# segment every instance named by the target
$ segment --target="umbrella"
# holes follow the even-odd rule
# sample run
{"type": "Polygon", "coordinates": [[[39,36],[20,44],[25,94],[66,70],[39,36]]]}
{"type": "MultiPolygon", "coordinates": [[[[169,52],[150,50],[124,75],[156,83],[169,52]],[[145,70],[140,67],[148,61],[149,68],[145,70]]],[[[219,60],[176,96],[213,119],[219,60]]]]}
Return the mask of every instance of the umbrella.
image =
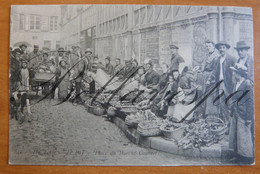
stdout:
{"type": "Polygon", "coordinates": [[[31,43],[30,45],[29,43],[25,41],[20,41],[22,42],[18,42],[13,45],[14,47],[18,47],[23,44],[24,44],[28,47],[31,47],[31,43]]]}

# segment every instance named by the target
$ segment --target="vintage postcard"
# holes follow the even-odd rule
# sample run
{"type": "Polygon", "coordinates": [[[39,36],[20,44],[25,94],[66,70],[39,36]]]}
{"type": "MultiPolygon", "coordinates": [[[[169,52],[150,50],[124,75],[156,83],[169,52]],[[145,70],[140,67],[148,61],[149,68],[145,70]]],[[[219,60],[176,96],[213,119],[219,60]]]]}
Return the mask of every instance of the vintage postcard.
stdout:
{"type": "Polygon", "coordinates": [[[15,5],[11,7],[10,56],[9,78],[10,82],[9,155],[9,165],[84,165],[129,166],[231,165],[254,165],[254,91],[253,24],[252,8],[243,7],[149,5],[15,5]]]}

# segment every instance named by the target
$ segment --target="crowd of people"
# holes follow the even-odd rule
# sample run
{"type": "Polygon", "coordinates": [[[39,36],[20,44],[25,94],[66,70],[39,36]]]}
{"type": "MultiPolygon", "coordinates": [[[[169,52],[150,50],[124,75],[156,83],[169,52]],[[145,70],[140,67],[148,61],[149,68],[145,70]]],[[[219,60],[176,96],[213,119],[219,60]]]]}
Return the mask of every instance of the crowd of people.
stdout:
{"type": "MultiPolygon", "coordinates": [[[[178,121],[186,119],[191,121],[195,116],[205,118],[209,116],[215,116],[220,118],[230,127],[229,131],[231,156],[241,160],[245,160],[252,159],[254,155],[254,116],[253,89],[253,58],[247,53],[250,48],[244,41],[238,41],[235,48],[238,54],[235,57],[227,53],[231,46],[227,43],[223,41],[216,43],[208,40],[204,43],[208,51],[208,55],[205,59],[203,64],[195,67],[187,66],[180,73],[179,65],[186,60],[178,53],[179,47],[176,45],[170,45],[171,54],[170,63],[165,62],[160,64],[160,71],[155,70],[154,63],[151,59],[146,59],[143,64],[139,64],[134,58],[124,60],[124,66],[119,57],[115,59],[115,66],[111,62],[111,57],[106,57],[104,63],[99,60],[98,56],[94,56],[90,47],[83,52],[79,46],[72,46],[71,51],[65,51],[62,47],[55,51],[40,51],[36,44],[32,53],[25,52],[27,47],[24,43],[14,50],[10,49],[10,94],[14,95],[15,92],[20,91],[19,97],[24,96],[22,100],[22,108],[27,105],[30,113],[30,104],[28,98],[26,98],[26,92],[34,88],[33,81],[36,72],[54,73],[55,77],[54,83],[47,84],[53,86],[58,82],[58,97],[61,101],[65,99],[73,86],[76,92],[76,102],[81,103],[83,102],[80,96],[83,90],[82,88],[87,84],[88,93],[94,95],[101,87],[106,86],[106,90],[111,92],[121,90],[117,93],[122,97],[134,92],[139,94],[133,98],[138,102],[137,107],[144,105],[150,105],[153,111],[157,116],[162,117],[170,116],[172,120],[178,121]],[[204,96],[205,102],[200,103],[204,96]],[[192,115],[188,112],[193,110],[192,115]],[[210,90],[217,88],[214,92],[210,90]]],[[[12,95],[10,102],[15,103],[15,97],[12,95]]]]}

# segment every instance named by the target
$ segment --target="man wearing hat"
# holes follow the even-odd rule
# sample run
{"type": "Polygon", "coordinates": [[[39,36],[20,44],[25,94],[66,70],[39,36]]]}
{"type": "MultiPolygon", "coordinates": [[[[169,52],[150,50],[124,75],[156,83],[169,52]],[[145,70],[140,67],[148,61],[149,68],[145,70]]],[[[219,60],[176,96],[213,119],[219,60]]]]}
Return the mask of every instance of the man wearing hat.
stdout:
{"type": "MultiPolygon", "coordinates": [[[[95,73],[97,72],[98,66],[98,58],[97,56],[93,57],[92,50],[89,48],[87,48],[84,53],[84,56],[87,63],[87,69],[92,72],[95,73]]],[[[94,94],[96,90],[95,81],[94,79],[90,79],[92,80],[89,84],[89,92],[90,94],[94,94]]],[[[89,80],[88,76],[86,76],[87,80],[89,80]]]]}
{"type": "Polygon", "coordinates": [[[61,60],[63,60],[68,61],[66,60],[65,60],[65,56],[64,52],[65,52],[64,48],[59,48],[58,51],[58,56],[55,57],[55,63],[57,67],[58,67],[61,60]]]}
{"type": "Polygon", "coordinates": [[[184,57],[181,57],[178,53],[178,51],[179,47],[173,44],[172,45],[168,45],[170,46],[171,54],[172,54],[170,68],[171,71],[177,69],[179,70],[179,64],[185,62],[183,58],[184,57]]]}
{"type": "MultiPolygon", "coordinates": [[[[223,96],[223,99],[222,97],[218,100],[221,101],[232,93],[233,87],[232,74],[232,70],[231,72],[230,67],[234,66],[236,61],[236,59],[232,56],[227,53],[227,51],[230,47],[231,46],[224,41],[221,41],[215,45],[216,49],[219,51],[220,55],[218,59],[216,59],[214,73],[212,74],[213,80],[211,78],[211,83],[215,84],[216,83],[222,80],[224,80],[223,81],[218,88],[219,95],[223,96]]],[[[225,102],[220,102],[218,106],[218,113],[221,119],[223,119],[228,125],[229,123],[229,119],[227,115],[228,115],[229,110],[225,102]]]]}
{"type": "Polygon", "coordinates": [[[19,47],[19,49],[23,52],[21,53],[25,53],[27,48],[27,45],[25,44],[21,44],[19,47]]]}
{"type": "Polygon", "coordinates": [[[153,69],[153,63],[152,63],[151,59],[146,59],[145,61],[145,65],[144,65],[146,73],[145,73],[144,77],[141,81],[141,85],[147,88],[147,92],[151,92],[154,89],[156,89],[159,82],[160,78],[159,74],[153,69]],[[146,63],[147,62],[149,63],[146,63]]]}
{"type": "Polygon", "coordinates": [[[238,41],[235,48],[236,49],[239,56],[239,57],[236,63],[236,66],[248,72],[247,74],[249,79],[252,81],[254,81],[254,72],[253,57],[248,54],[248,50],[250,49],[250,46],[247,45],[245,41],[238,41]]]}
{"type": "Polygon", "coordinates": [[[41,55],[39,51],[39,47],[38,45],[34,45],[34,47],[33,52],[29,54],[29,68],[34,68],[38,66],[39,61],[41,61],[42,57],[41,59],[41,55]]]}
{"type": "Polygon", "coordinates": [[[229,135],[229,150],[231,150],[233,159],[242,164],[252,164],[254,161],[254,102],[253,89],[253,85],[252,81],[248,79],[248,72],[238,66],[230,67],[233,72],[235,83],[234,87],[233,92],[240,91],[247,95],[243,95],[242,99],[240,95],[235,95],[232,97],[232,101],[238,101],[233,103],[231,109],[231,123],[229,135]]]}
{"type": "MultiPolygon", "coordinates": [[[[217,59],[218,61],[219,56],[220,56],[218,52],[215,48],[215,44],[213,41],[207,40],[205,43],[208,53],[206,58],[205,59],[204,64],[202,68],[203,76],[203,87],[202,91],[204,94],[211,89],[214,85],[214,83],[211,83],[210,79],[215,68],[215,63],[217,59]]],[[[209,96],[205,102],[204,109],[204,113],[206,118],[209,115],[214,115],[218,114],[218,108],[213,103],[213,101],[216,97],[217,96],[213,94],[209,96]]]]}

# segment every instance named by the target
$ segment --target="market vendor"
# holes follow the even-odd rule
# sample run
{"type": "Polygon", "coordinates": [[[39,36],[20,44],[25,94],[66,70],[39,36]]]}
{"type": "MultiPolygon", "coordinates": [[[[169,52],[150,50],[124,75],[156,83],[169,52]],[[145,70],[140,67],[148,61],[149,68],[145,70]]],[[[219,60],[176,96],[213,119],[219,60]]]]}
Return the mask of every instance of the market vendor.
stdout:
{"type": "Polygon", "coordinates": [[[104,70],[108,75],[112,76],[113,74],[114,69],[112,64],[111,63],[111,59],[108,55],[105,59],[106,64],[104,70]]]}
{"type": "Polygon", "coordinates": [[[235,95],[232,101],[237,101],[239,102],[234,102],[231,108],[231,123],[229,135],[229,148],[233,153],[232,160],[236,160],[236,162],[251,164],[254,162],[254,107],[253,84],[248,77],[248,71],[236,66],[230,68],[233,72],[235,82],[235,86],[233,92],[240,91],[250,91],[241,99],[241,95],[235,95]]]}
{"type": "Polygon", "coordinates": [[[144,64],[146,73],[144,76],[144,78],[141,82],[141,86],[140,88],[148,92],[152,92],[157,87],[160,77],[158,73],[153,69],[153,64],[151,60],[146,60],[149,62],[144,64]]]}
{"type": "Polygon", "coordinates": [[[171,71],[169,77],[169,84],[163,95],[162,102],[160,102],[161,106],[160,105],[160,110],[162,110],[168,114],[166,115],[172,117],[174,112],[173,113],[174,109],[172,106],[174,106],[177,102],[177,98],[176,96],[178,91],[179,83],[179,71],[176,69],[175,69],[171,71]]]}

